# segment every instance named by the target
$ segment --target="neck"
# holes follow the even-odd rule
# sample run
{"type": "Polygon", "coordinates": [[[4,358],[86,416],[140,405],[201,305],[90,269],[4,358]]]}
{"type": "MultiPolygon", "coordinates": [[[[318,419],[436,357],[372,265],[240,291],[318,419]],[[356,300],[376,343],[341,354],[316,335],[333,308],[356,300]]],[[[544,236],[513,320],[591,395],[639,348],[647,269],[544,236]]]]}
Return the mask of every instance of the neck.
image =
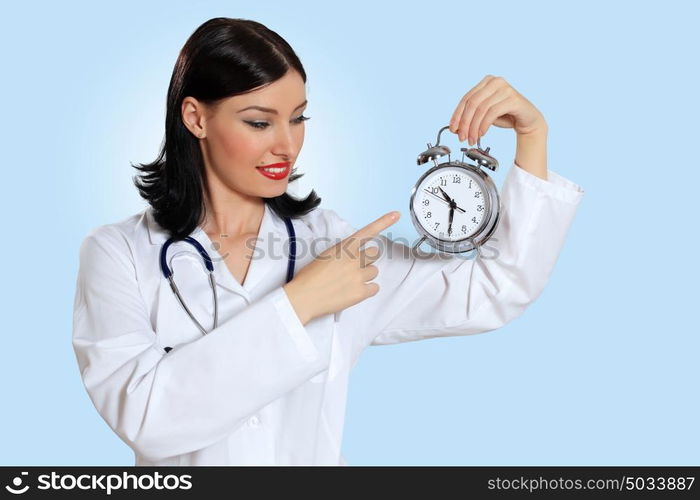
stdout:
{"type": "Polygon", "coordinates": [[[219,192],[215,191],[207,193],[205,197],[205,203],[207,211],[206,218],[203,229],[207,234],[219,236],[224,234],[231,238],[249,233],[257,234],[264,214],[264,200],[259,197],[252,197],[233,192],[219,192]]]}

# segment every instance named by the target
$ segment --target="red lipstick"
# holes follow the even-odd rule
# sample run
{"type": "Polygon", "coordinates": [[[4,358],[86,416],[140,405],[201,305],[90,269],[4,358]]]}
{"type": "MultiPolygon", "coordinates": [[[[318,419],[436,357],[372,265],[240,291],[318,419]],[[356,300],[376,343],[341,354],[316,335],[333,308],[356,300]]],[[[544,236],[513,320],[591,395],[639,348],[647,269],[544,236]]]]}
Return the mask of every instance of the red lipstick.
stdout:
{"type": "Polygon", "coordinates": [[[285,178],[289,174],[290,168],[290,162],[280,162],[277,163],[261,166],[256,167],[261,174],[271,179],[276,180],[280,180],[285,178]],[[270,168],[275,169],[275,171],[265,170],[270,168]]]}

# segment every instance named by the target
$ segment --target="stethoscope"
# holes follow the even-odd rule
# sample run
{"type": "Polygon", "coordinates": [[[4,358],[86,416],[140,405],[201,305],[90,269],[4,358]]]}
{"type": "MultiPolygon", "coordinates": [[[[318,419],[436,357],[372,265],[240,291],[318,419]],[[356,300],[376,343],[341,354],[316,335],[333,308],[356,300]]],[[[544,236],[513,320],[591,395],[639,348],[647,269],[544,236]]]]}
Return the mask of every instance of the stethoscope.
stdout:
{"type": "MultiPolygon", "coordinates": [[[[215,278],[213,273],[214,269],[212,261],[209,255],[200,243],[192,237],[188,236],[181,240],[177,240],[170,238],[163,244],[160,254],[160,265],[162,273],[169,282],[172,290],[183,308],[204,336],[207,332],[197,320],[187,306],[184,301],[173,278],[173,273],[169,267],[166,260],[168,247],[176,241],[184,241],[194,246],[203,259],[205,265],[208,271],[209,281],[213,296],[214,310],[213,329],[217,328],[218,324],[218,301],[215,278]]],[[[287,272],[286,281],[288,283],[293,279],[296,255],[296,248],[295,233],[293,225],[290,219],[286,217],[283,219],[287,228],[290,244],[287,272]]],[[[170,350],[170,348],[166,348],[166,352],[170,350]]]]}

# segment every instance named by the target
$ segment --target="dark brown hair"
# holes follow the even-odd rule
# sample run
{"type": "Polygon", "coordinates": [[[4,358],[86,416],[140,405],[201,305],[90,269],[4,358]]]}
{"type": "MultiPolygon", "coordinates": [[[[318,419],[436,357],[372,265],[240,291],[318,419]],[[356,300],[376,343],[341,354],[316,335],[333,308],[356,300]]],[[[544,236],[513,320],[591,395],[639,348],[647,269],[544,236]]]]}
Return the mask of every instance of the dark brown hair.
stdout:
{"type": "MultiPolygon", "coordinates": [[[[204,162],[198,140],[185,126],[181,117],[181,103],[188,95],[213,106],[222,99],[241,94],[279,79],[292,69],[298,72],[306,83],[306,74],[299,59],[289,44],[279,35],[256,21],[221,17],[208,20],[196,29],[181,49],[171,77],[167,98],[165,136],[159,155],[153,163],[133,165],[139,172],[133,180],[141,196],[152,206],[156,222],[170,233],[171,238],[183,239],[205,220],[204,188],[205,178],[204,162]]],[[[265,203],[280,217],[298,217],[311,211],[320,204],[321,198],[313,191],[304,199],[297,199],[286,193],[273,198],[264,198],[265,203]]],[[[289,182],[293,182],[304,174],[297,174],[295,166],[290,174],[289,182]]]]}

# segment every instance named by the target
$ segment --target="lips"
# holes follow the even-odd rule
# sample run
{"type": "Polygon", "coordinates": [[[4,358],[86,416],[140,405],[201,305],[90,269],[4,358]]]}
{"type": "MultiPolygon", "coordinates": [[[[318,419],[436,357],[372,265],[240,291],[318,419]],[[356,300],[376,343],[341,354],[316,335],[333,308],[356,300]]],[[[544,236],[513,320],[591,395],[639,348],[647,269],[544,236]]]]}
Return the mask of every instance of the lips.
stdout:
{"type": "Polygon", "coordinates": [[[285,167],[289,166],[290,163],[288,162],[279,162],[281,163],[276,163],[257,167],[257,168],[276,167],[285,167]]]}
{"type": "Polygon", "coordinates": [[[290,162],[281,162],[257,167],[256,168],[261,174],[271,179],[276,180],[280,180],[285,178],[289,174],[290,168],[290,162]],[[274,169],[273,171],[268,169],[274,169]]]}

